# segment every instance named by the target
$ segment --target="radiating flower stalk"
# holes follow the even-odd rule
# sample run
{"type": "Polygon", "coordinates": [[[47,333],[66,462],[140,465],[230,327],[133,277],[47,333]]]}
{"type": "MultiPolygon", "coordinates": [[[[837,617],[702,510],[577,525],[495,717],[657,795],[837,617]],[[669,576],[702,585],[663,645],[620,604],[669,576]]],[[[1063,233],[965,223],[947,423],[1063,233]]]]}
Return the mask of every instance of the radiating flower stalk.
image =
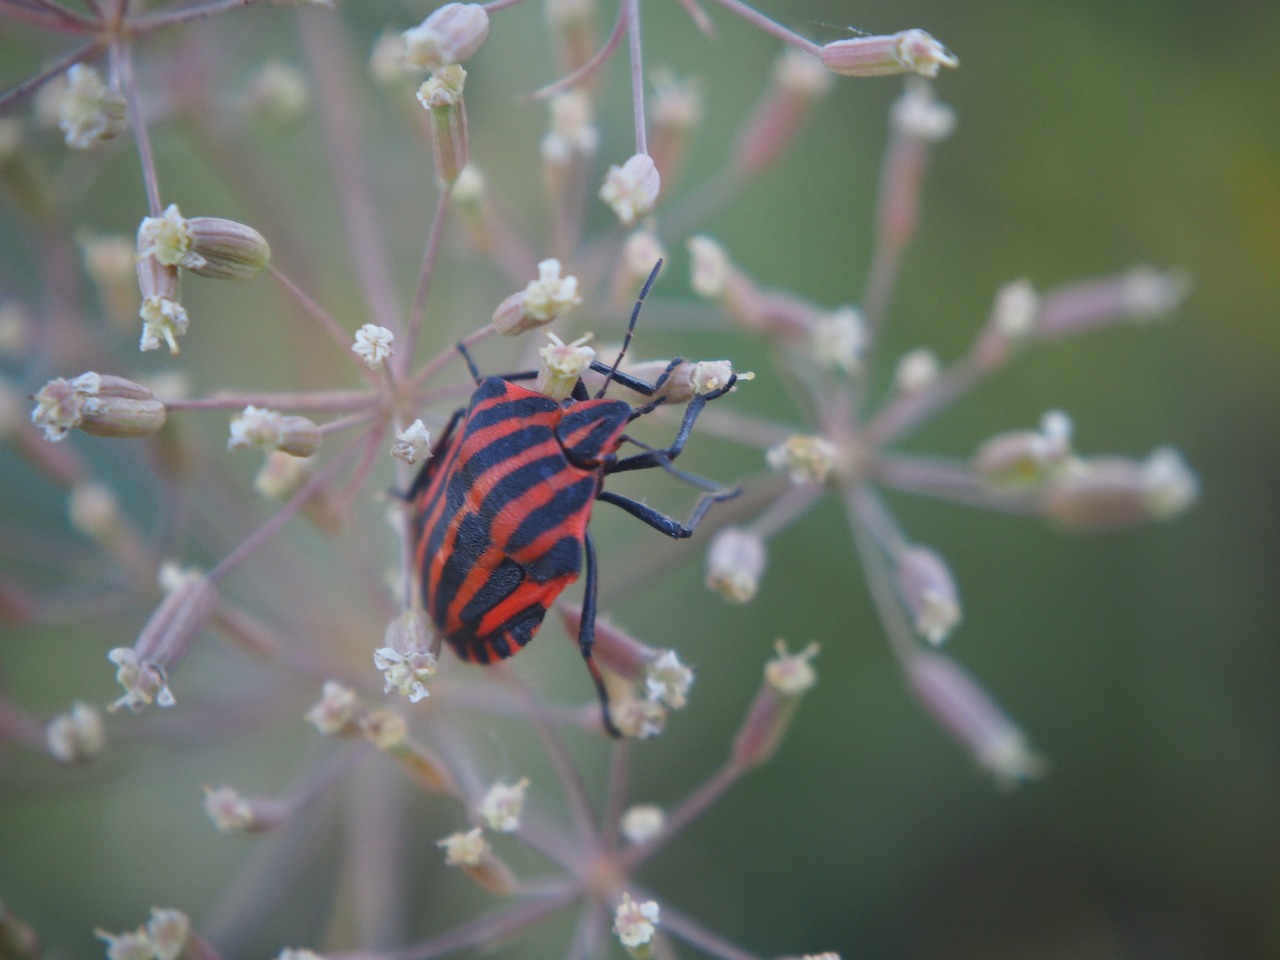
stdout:
{"type": "MultiPolygon", "coordinates": [[[[1020,279],[999,290],[967,353],[945,362],[926,349],[886,359],[880,343],[933,150],[957,122],[929,83],[959,59],[923,29],[816,44],[736,0],[717,4],[779,40],[783,49],[714,175],[685,189],[687,148],[700,132],[702,79],[647,68],[637,0],[622,0],[607,34],[595,0],[547,0],[544,17],[562,78],[534,94],[549,105],[549,129],[539,144],[471,138],[489,119],[466,100],[497,73],[485,43],[503,30],[507,3],[446,5],[376,42],[366,82],[351,67],[352,30],[332,9],[298,10],[293,21],[308,69],[273,61],[219,104],[182,70],[185,47],[150,43],[153,33],[195,38],[207,19],[252,17],[248,2],[172,5],[0,3],[0,14],[69,46],[45,68],[0,95],[0,181],[35,245],[41,270],[25,304],[0,293],[0,437],[67,500],[71,530],[97,551],[44,549],[34,563],[56,569],[63,586],[9,563],[0,575],[0,620],[19,626],[84,622],[122,689],[98,709],[89,690],[67,689],[65,709],[42,719],[17,689],[0,694],[0,741],[70,766],[94,762],[139,712],[189,712],[229,738],[250,722],[306,716],[322,755],[277,795],[225,783],[204,786],[204,810],[219,831],[259,836],[318,829],[300,810],[340,789],[403,776],[454,828],[423,854],[483,888],[499,905],[475,921],[438,918],[439,932],[416,943],[404,938],[394,878],[356,897],[352,934],[317,929],[312,949],[281,945],[280,957],[415,960],[507,941],[563,909],[579,916],[567,956],[672,956],[674,941],[729,960],[753,957],[638,882],[637,870],[778,750],[816,680],[817,643],[777,649],[720,760],[684,777],[690,793],[666,810],[629,795],[633,740],[678,735],[679,713],[698,692],[676,629],[660,649],[601,618],[595,646],[619,730],[600,810],[565,741],[603,733],[596,705],[551,706],[504,663],[482,676],[449,661],[419,594],[411,510],[384,490],[407,490],[473,382],[454,340],[503,371],[499,349],[517,343],[535,390],[567,403],[580,376],[597,390],[638,290],[662,257],[688,258],[694,293],[718,306],[724,329],[770,342],[780,375],[808,390],[808,411],[750,414],[749,386],[724,399],[697,429],[757,450],[762,474],[745,479],[755,515],[709,512],[706,586],[733,604],[768,594],[768,545],[825,495],[840,498],[892,651],[922,708],[1004,786],[1044,768],[1021,729],[958,661],[937,649],[965,627],[959,581],[941,554],[900,527],[879,493],[889,488],[1042,519],[1067,530],[1110,529],[1178,516],[1196,497],[1196,477],[1171,447],[1137,459],[1077,452],[1063,411],[990,438],[966,461],[901,454],[895,444],[1034,345],[1115,323],[1167,315],[1185,293],[1182,278],[1146,268],[1042,292],[1020,279]],[[753,276],[697,224],[778,162],[832,85],[906,74],[890,118],[866,288],[827,306],[753,276]],[[250,150],[235,125],[306,126],[310,110],[323,143],[353,279],[338,296],[322,262],[255,176],[230,175],[227,155],[250,150]],[[420,195],[432,197],[412,290],[400,289],[383,206],[369,185],[374,145],[360,138],[363,103],[386,97],[421,146],[420,195]],[[129,223],[88,223],[65,169],[97,176],[103,166],[53,163],[69,149],[87,158],[135,152],[146,198],[129,223]],[[286,348],[308,386],[193,390],[219,336],[242,336],[244,356],[286,348]],[[153,138],[182,125],[250,222],[198,212],[153,138]],[[484,174],[497,144],[524,159],[547,204],[545,237],[521,228],[503,212],[516,196],[484,174]],[[458,327],[444,307],[459,246],[491,267],[484,323],[458,327]],[[631,63],[633,142],[602,140],[602,66],[624,50],[631,63]],[[488,770],[476,748],[506,716],[538,739],[540,773],[488,770]],[[217,638],[256,680],[229,691],[187,664],[217,638]],[[867,377],[893,363],[890,395],[871,403],[867,377]],[[532,879],[518,844],[544,855],[554,872],[532,879]],[[320,569],[311,528],[345,572],[320,569]],[[241,316],[244,301],[231,286],[258,293],[260,314],[241,316]],[[97,312],[79,309],[81,268],[97,312]],[[222,422],[213,450],[195,427],[222,422]]],[[[247,933],[237,917],[218,915],[197,934],[184,912],[164,906],[133,932],[98,932],[109,957],[232,957],[247,933]]],[[[671,362],[646,356],[639,336],[623,372],[654,382],[665,406],[677,408],[726,385],[736,373],[729,359],[671,362]]],[[[407,828],[353,814],[345,855],[355,864],[412,836],[407,828]]],[[[19,956],[38,956],[34,933],[0,905],[0,930],[19,956]]],[[[584,611],[564,598],[543,631],[577,637],[584,611]]],[[[691,0],[683,4],[700,30],[710,31],[710,15],[691,0]]],[[[852,272],[839,251],[829,251],[832,271],[852,272]]]]}

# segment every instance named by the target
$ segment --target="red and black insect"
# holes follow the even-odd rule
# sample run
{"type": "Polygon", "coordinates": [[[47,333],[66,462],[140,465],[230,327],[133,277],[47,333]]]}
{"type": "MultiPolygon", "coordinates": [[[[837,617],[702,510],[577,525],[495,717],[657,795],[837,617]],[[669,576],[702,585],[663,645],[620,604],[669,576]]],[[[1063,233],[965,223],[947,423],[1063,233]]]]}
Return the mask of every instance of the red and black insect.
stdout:
{"type": "Polygon", "coordinates": [[[670,463],[680,454],[704,405],[732,389],[736,376],[714,391],[692,397],[673,442],[665,449],[652,449],[625,435],[626,426],[665,402],[657,393],[681,360],[674,360],[654,384],[617,371],[629,343],[644,299],[660,268],[660,262],[644,285],[631,316],[622,350],[612,367],[594,361],[591,368],[605,376],[605,383],[592,398],[579,379],[570,398],[559,402],[512,381],[536,377],[536,372],[481,378],[466,349],[458,344],[477,384],[467,409],[456,411],[405,498],[410,503],[414,562],[419,573],[423,604],[440,634],[463,660],[485,663],[512,656],[531,640],[557,596],[578,578],[585,558],[585,592],[578,642],[601,701],[604,726],[615,737],[620,735],[610,716],[607,691],[593,656],[597,579],[595,551],[587,527],[595,500],[614,504],[671,538],[688,538],[712,504],[739,493],[674,468],[670,463]],[[684,524],[637,501],[602,489],[608,474],[660,467],[707,491],[684,524]],[[638,406],[602,396],[611,380],[652,399],[638,406]],[[643,447],[643,452],[619,458],[618,450],[625,441],[643,447]]]}

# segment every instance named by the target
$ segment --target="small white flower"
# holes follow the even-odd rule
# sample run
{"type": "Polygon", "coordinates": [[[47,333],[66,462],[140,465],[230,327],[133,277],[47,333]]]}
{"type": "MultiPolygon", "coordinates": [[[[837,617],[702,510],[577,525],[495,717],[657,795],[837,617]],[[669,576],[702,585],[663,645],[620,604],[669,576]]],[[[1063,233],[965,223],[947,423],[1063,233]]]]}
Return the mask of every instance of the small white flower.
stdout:
{"type": "Polygon", "coordinates": [[[665,650],[647,665],[645,682],[647,696],[650,701],[660,701],[673,709],[681,709],[686,705],[688,692],[694,680],[694,674],[691,668],[681,663],[675,651],[665,650]]]}
{"type": "Polygon", "coordinates": [[[526,777],[511,785],[500,782],[493,785],[479,804],[477,812],[492,831],[511,833],[518,829],[524,805],[525,795],[529,782],[526,777]]]}
{"type": "Polygon", "coordinates": [[[1031,333],[1034,328],[1040,305],[1040,299],[1030,281],[1024,278],[1004,285],[997,293],[992,315],[992,325],[1004,336],[1011,339],[1022,339],[1031,333]]]}
{"type": "Polygon", "coordinates": [[[481,828],[477,827],[467,832],[457,832],[437,842],[437,846],[445,851],[446,864],[450,866],[478,866],[489,852],[489,846],[482,834],[481,828]]]}
{"type": "Polygon", "coordinates": [[[587,345],[593,334],[589,333],[567,344],[552,332],[547,331],[549,342],[538,351],[542,361],[535,389],[553,399],[562,400],[569,396],[581,375],[589,368],[596,355],[595,349],[587,345]]]}
{"type": "Polygon", "coordinates": [[[94,935],[106,943],[106,960],[155,960],[156,954],[145,928],[140,928],[135,931],[113,934],[101,929],[95,929],[94,935]]]}
{"type": "Polygon", "coordinates": [[[1192,505],[1197,498],[1199,490],[1199,480],[1176,449],[1169,447],[1161,447],[1152,452],[1142,464],[1141,472],[1145,506],[1150,515],[1157,519],[1166,520],[1181,514],[1192,505]]]}
{"type": "Polygon", "coordinates": [[[780,444],[766,450],[766,461],[773,470],[788,473],[791,483],[797,485],[826,482],[837,465],[839,450],[835,445],[823,437],[814,435],[792,435],[780,444]]]}
{"type": "Polygon", "coordinates": [[[394,354],[391,345],[394,339],[394,334],[386,328],[372,324],[363,324],[355,335],[355,343],[351,349],[361,358],[370,369],[376,369],[388,358],[394,354]]]}
{"type": "Polygon", "coordinates": [[[710,237],[703,235],[697,235],[690,238],[686,245],[691,258],[691,285],[694,292],[707,299],[717,299],[724,293],[729,279],[730,265],[728,254],[722,246],[710,237]]]}
{"type": "Polygon", "coordinates": [[[625,947],[634,948],[649,943],[652,939],[659,921],[659,906],[655,901],[635,902],[628,893],[624,893],[622,902],[616,907],[613,930],[625,947]]]}
{"type": "Polygon", "coordinates": [[[112,139],[126,128],[126,101],[120,92],[107,86],[96,69],[85,64],[75,64],[66,72],[67,82],[59,108],[59,124],[67,147],[84,150],[94,146],[98,141],[112,139]]]}
{"type": "Polygon", "coordinates": [[[870,336],[862,313],[849,305],[817,318],[814,322],[811,335],[811,349],[814,359],[824,366],[838,368],[851,377],[861,373],[864,367],[866,351],[870,344],[870,336]]]}
{"type": "Polygon", "coordinates": [[[385,675],[384,692],[395,692],[408,698],[413,704],[429,696],[426,685],[436,674],[436,658],[428,651],[402,653],[390,647],[376,649],[373,655],[375,667],[385,675]]]}
{"type": "Polygon", "coordinates": [[[283,427],[283,418],[281,414],[270,409],[249,405],[239,414],[232,418],[227,450],[257,448],[268,450],[274,449],[280,438],[283,427]]]}
{"type": "Polygon", "coordinates": [[[168,345],[171,354],[178,354],[180,350],[175,337],[185,335],[189,324],[189,320],[186,310],[177,300],[167,296],[148,296],[143,301],[139,314],[144,324],[140,340],[139,349],[143,352],[158,349],[162,342],[168,345]]]}
{"type": "Polygon", "coordinates": [[[141,258],[150,256],[166,266],[192,266],[191,257],[203,264],[203,258],[191,252],[193,241],[187,220],[183,218],[177,205],[171,203],[160,217],[147,217],[142,220],[137,237],[137,256],[141,258]]]}
{"type": "Polygon", "coordinates": [[[391,448],[391,455],[412,467],[430,455],[431,436],[421,419],[417,419],[408,427],[396,434],[396,438],[391,448]]]}
{"type": "Polygon", "coordinates": [[[901,357],[895,371],[895,388],[904,395],[918,393],[933,384],[939,377],[941,369],[937,356],[929,349],[921,348],[909,352],[901,357]]]}
{"type": "Polygon", "coordinates": [[[206,814],[220,832],[229,834],[246,832],[253,828],[255,821],[254,811],[250,803],[234,788],[227,786],[215,788],[206,786],[203,805],[206,814]]]}
{"type": "Polygon", "coordinates": [[[929,84],[919,80],[910,80],[906,85],[903,93],[891,107],[891,121],[894,127],[905,136],[927,142],[935,142],[945,139],[955,129],[956,115],[950,107],[936,101],[929,84]]]}
{"type": "Polygon", "coordinates": [[[528,284],[523,294],[522,305],[524,315],[540,322],[548,322],[583,301],[578,291],[578,280],[574,275],[561,277],[562,265],[558,259],[550,258],[538,263],[539,278],[528,284]]]}
{"type": "Polygon", "coordinates": [[[633,805],[623,815],[621,821],[621,833],[631,844],[639,844],[649,841],[659,834],[665,824],[665,815],[662,809],[655,805],[633,805]]]}
{"type": "Polygon", "coordinates": [[[610,207],[625,226],[631,227],[640,219],[653,211],[660,189],[660,175],[652,159],[647,154],[635,154],[621,167],[611,165],[598,195],[610,207]]]}

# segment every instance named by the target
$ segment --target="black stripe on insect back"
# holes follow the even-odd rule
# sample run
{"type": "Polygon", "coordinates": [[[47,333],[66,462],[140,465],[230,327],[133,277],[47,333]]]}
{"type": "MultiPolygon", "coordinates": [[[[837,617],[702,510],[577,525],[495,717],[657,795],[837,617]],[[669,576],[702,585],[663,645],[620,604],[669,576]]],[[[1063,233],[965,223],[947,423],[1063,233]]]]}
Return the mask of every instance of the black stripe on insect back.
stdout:
{"type": "MultiPolygon", "coordinates": [[[[520,459],[528,452],[554,441],[554,433],[550,427],[539,423],[523,427],[499,437],[473,451],[469,450],[470,456],[459,463],[459,470],[453,479],[454,483],[464,479],[467,484],[478,481],[485,473],[514,459],[520,459]]],[[[558,460],[563,465],[563,457],[558,460]]]]}
{"type": "Polygon", "coordinates": [[[501,378],[492,377],[484,380],[473,396],[468,426],[469,431],[486,428],[510,419],[533,416],[537,414],[555,412],[559,405],[548,397],[526,391],[517,396],[508,396],[508,383],[501,378]],[[486,405],[491,400],[496,402],[486,405]]]}
{"type": "MultiPolygon", "coordinates": [[[[598,480],[594,474],[589,474],[573,484],[558,490],[548,502],[534,510],[523,520],[507,541],[506,548],[508,552],[520,550],[528,546],[548,531],[564,523],[565,519],[582,511],[594,498],[597,492],[598,480]]],[[[572,572],[565,570],[558,573],[572,572]]],[[[543,576],[537,579],[548,579],[543,576]]]]}
{"type": "Polygon", "coordinates": [[[515,561],[508,558],[495,568],[481,587],[460,612],[459,619],[465,624],[471,624],[480,621],[488,611],[495,607],[513,593],[524,579],[524,571],[515,561]]]}
{"type": "Polygon", "coordinates": [[[434,590],[432,615],[443,625],[448,619],[448,613],[463,583],[471,576],[481,555],[491,546],[488,524],[478,515],[466,514],[457,524],[458,529],[454,544],[445,561],[434,590]]]}

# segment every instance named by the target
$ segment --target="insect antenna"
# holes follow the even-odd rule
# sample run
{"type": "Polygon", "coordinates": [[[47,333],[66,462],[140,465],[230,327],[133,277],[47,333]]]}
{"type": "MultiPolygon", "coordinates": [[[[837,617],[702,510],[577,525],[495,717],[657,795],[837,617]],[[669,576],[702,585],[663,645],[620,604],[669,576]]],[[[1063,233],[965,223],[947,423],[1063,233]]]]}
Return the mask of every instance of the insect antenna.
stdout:
{"type": "Polygon", "coordinates": [[[613,378],[626,354],[633,336],[634,331],[643,303],[655,281],[664,262],[660,258],[656,263],[640,291],[632,311],[621,349],[617,357],[605,376],[603,384],[595,395],[596,399],[602,398],[610,382],[613,378]]]}

